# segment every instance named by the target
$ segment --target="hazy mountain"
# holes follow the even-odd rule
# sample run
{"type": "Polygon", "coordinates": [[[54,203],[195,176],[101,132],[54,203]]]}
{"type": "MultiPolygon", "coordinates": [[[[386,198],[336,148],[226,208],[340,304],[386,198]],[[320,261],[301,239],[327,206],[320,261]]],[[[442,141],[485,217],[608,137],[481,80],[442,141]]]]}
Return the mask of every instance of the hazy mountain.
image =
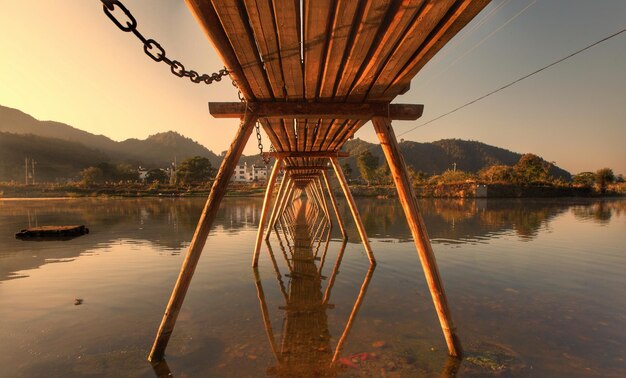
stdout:
{"type": "MultiPolygon", "coordinates": [[[[0,163],[0,180],[14,179],[16,172],[23,172],[24,157],[32,157],[41,164],[49,163],[49,178],[61,177],[66,178],[75,176],[78,170],[90,165],[94,165],[102,161],[113,162],[122,162],[149,167],[165,167],[175,160],[181,161],[191,156],[203,156],[208,158],[214,166],[218,166],[222,159],[202,145],[173,131],[155,134],[144,140],[133,139],[117,142],[105,136],[92,134],[62,123],[50,121],[40,121],[16,109],[0,106],[0,163]]],[[[46,172],[41,165],[42,179],[46,178],[46,172]]],[[[17,177],[23,177],[23,173],[19,173],[17,177]]]]}
{"type": "MultiPolygon", "coordinates": [[[[439,174],[453,167],[455,163],[458,170],[475,173],[486,167],[497,164],[510,165],[515,165],[522,155],[518,153],[476,141],[470,141],[455,139],[445,139],[429,143],[422,143],[411,141],[402,141],[399,145],[407,165],[411,166],[415,171],[420,171],[429,174],[439,174]]],[[[351,156],[341,160],[347,162],[353,169],[353,176],[358,175],[356,160],[359,154],[366,149],[379,158],[381,164],[386,161],[380,145],[375,145],[359,139],[348,140],[342,149],[349,152],[351,156]]],[[[550,172],[552,176],[570,179],[570,173],[556,166],[550,172]]]]}
{"type": "MultiPolygon", "coordinates": [[[[120,142],[116,142],[105,136],[92,134],[62,123],[50,121],[40,121],[16,109],[0,106],[0,180],[24,180],[24,159],[29,156],[37,161],[37,176],[41,179],[70,178],[76,176],[81,169],[104,161],[113,163],[122,162],[148,167],[166,167],[175,159],[180,161],[193,156],[203,156],[208,158],[214,167],[219,166],[222,158],[200,144],[173,131],[155,134],[144,140],[130,139],[120,142]]],[[[519,159],[521,154],[479,142],[454,139],[447,139],[429,143],[421,143],[410,141],[401,141],[400,147],[406,162],[416,171],[420,171],[430,174],[438,174],[453,167],[454,162],[457,169],[470,172],[476,172],[485,167],[496,164],[514,165],[519,159]]],[[[361,151],[368,149],[378,157],[381,164],[385,161],[381,147],[358,139],[347,141],[343,149],[352,155],[341,161],[352,165],[353,177],[359,176],[355,160],[361,151]]],[[[257,154],[242,157],[241,162],[262,165],[262,159],[257,154]]],[[[570,173],[555,166],[550,174],[556,177],[570,178],[570,173]]]]}

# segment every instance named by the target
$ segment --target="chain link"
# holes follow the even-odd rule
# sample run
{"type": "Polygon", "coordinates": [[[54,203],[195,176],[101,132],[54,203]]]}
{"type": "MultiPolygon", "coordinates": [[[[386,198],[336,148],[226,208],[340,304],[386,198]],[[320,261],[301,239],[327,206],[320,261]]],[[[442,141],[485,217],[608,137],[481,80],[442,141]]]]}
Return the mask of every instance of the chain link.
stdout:
{"type": "Polygon", "coordinates": [[[193,83],[200,83],[211,84],[216,81],[219,82],[225,76],[229,74],[226,68],[222,69],[215,73],[199,75],[195,70],[186,70],[183,64],[179,61],[168,58],[164,49],[159,43],[152,39],[146,39],[137,29],[137,22],[130,11],[118,0],[100,0],[103,4],[103,11],[112,22],[121,30],[125,32],[132,32],[143,44],[143,48],[146,55],[156,62],[163,62],[170,66],[171,73],[179,77],[188,77],[193,83]],[[124,23],[117,18],[113,14],[116,8],[120,8],[126,19],[124,23]]]}

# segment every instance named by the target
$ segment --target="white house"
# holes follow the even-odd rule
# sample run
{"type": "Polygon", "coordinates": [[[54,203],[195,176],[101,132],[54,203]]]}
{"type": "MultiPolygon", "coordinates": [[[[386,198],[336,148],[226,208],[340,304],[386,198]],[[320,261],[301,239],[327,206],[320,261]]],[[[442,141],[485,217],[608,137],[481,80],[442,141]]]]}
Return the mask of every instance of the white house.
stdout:
{"type": "Polygon", "coordinates": [[[262,181],[266,181],[268,176],[268,170],[272,167],[264,166],[248,165],[246,162],[242,165],[237,165],[231,180],[235,182],[245,182],[262,181]]]}

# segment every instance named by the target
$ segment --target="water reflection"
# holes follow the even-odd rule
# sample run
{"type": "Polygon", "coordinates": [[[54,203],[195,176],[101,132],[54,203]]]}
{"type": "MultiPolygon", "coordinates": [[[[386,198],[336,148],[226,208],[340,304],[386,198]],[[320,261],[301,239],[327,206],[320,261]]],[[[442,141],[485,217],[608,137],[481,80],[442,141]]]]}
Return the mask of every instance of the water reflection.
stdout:
{"type": "MultiPolygon", "coordinates": [[[[13,272],[30,269],[43,265],[48,260],[71,260],[87,250],[113,245],[121,240],[153,243],[158,253],[178,254],[184,251],[192,235],[204,202],[202,198],[178,199],[153,199],[85,199],[38,201],[0,201],[0,280],[17,277],[13,272]],[[66,242],[47,242],[36,245],[28,241],[17,241],[12,237],[15,232],[26,227],[48,224],[84,224],[91,229],[91,234],[66,242]]],[[[420,205],[433,244],[480,243],[498,236],[512,233],[523,241],[534,239],[556,217],[569,211],[578,219],[606,225],[612,217],[626,212],[626,201],[614,200],[561,199],[529,200],[459,200],[421,200],[420,205]]],[[[406,242],[412,240],[401,208],[395,199],[386,200],[361,198],[358,205],[369,237],[388,238],[392,241],[406,242]]],[[[262,203],[260,198],[227,198],[220,208],[212,233],[236,234],[243,230],[256,228],[262,203]]],[[[282,233],[280,243],[286,242],[291,249],[293,230],[281,219],[277,222],[282,233]]],[[[360,239],[355,227],[348,225],[349,243],[358,243],[360,239]]],[[[330,232],[322,224],[316,223],[317,232],[330,232]]],[[[346,203],[339,203],[345,217],[349,219],[346,203]]],[[[333,230],[331,237],[339,238],[338,230],[333,230]]]]}

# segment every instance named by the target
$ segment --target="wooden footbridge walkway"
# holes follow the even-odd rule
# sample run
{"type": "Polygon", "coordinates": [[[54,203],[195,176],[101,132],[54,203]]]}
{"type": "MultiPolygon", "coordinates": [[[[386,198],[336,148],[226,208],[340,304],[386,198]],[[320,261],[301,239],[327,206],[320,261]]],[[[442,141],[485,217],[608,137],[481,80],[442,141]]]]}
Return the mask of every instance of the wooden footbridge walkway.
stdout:
{"type": "Polygon", "coordinates": [[[342,189],[371,264],[377,263],[338,160],[343,144],[368,121],[372,122],[390,168],[424,271],[450,355],[459,356],[463,353],[451,317],[438,268],[391,124],[392,120],[415,120],[422,115],[422,105],[390,104],[397,96],[407,91],[411,80],[425,64],[490,1],[482,0],[186,0],[187,5],[222,59],[231,77],[240,91],[244,101],[235,103],[209,103],[209,111],[215,117],[233,117],[241,120],[233,141],[224,158],[203,211],[157,334],[149,359],[154,362],[162,359],[208,234],[235,167],[257,122],[262,125],[276,151],[268,153],[276,162],[268,180],[253,258],[253,266],[257,265],[262,242],[277,221],[292,223],[295,219],[286,205],[296,196],[305,194],[331,222],[331,206],[345,237],[345,230],[330,188],[329,163],[342,189]],[[280,170],[284,172],[276,200],[271,199],[280,170]]]}

